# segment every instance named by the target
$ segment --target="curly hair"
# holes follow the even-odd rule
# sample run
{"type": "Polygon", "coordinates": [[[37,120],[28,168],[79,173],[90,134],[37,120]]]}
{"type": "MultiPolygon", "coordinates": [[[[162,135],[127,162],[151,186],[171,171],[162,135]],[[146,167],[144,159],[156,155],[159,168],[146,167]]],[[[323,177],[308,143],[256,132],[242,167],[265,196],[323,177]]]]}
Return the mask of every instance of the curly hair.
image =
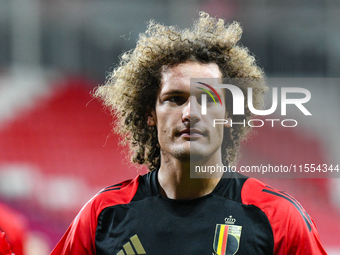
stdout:
{"type": "MultiPolygon", "coordinates": [[[[161,83],[162,67],[167,66],[172,66],[189,61],[195,61],[203,63],[216,63],[224,78],[263,80],[265,74],[256,63],[255,59],[249,52],[247,48],[239,44],[242,32],[240,23],[234,22],[229,25],[225,25],[224,20],[211,17],[206,13],[201,12],[200,17],[194,24],[192,28],[181,30],[174,27],[158,24],[151,20],[145,33],[139,35],[136,48],[124,53],[121,57],[119,65],[109,74],[105,83],[95,89],[94,96],[102,100],[105,106],[110,109],[116,120],[114,131],[123,136],[122,143],[130,145],[132,162],[147,165],[151,171],[160,167],[160,146],[158,140],[156,127],[147,125],[147,117],[151,110],[155,108],[156,100],[161,83]]],[[[230,128],[225,128],[224,133],[225,138],[222,144],[222,158],[224,164],[232,164],[237,158],[240,142],[245,139],[251,128],[248,126],[238,125],[230,128]]],[[[259,110],[263,104],[263,95],[267,88],[264,82],[252,82],[253,90],[253,106],[259,110]]],[[[246,87],[239,85],[245,96],[245,114],[232,116],[233,122],[251,119],[251,113],[247,106],[246,87]]],[[[227,108],[228,113],[232,108],[232,98],[226,96],[227,108]]]]}

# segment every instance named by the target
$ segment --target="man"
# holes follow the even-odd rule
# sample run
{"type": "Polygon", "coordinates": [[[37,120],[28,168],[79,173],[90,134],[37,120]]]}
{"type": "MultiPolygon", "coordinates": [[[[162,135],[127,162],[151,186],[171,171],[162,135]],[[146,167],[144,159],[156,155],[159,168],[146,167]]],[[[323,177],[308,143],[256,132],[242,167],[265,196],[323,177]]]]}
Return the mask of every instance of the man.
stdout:
{"type": "MultiPolygon", "coordinates": [[[[201,88],[191,89],[190,78],[202,78],[208,87],[211,80],[226,78],[263,79],[264,75],[247,49],[237,44],[242,32],[238,22],[225,27],[224,21],[211,18],[206,12],[202,14],[191,30],[181,31],[151,22],[145,34],[141,35],[135,49],[123,55],[120,64],[111,74],[105,85],[97,88],[95,95],[103,100],[118,120],[115,130],[125,138],[124,142],[130,145],[133,162],[148,165],[151,173],[105,188],[84,206],[52,253],[53,255],[68,254],[249,254],[326,254],[321,244],[314,224],[298,202],[287,194],[276,190],[252,178],[247,178],[236,173],[215,173],[212,178],[190,178],[190,162],[203,166],[216,165],[231,165],[235,162],[239,145],[250,129],[241,125],[231,127],[230,120],[237,121],[240,116],[233,116],[231,97],[220,89],[215,90],[220,95],[221,105],[208,102],[209,114],[201,114],[201,88]],[[211,121],[216,118],[228,120],[225,125],[213,128],[211,121]]],[[[253,103],[255,108],[260,108],[267,87],[261,82],[250,83],[253,88],[253,103]]],[[[242,118],[249,120],[252,115],[247,107],[242,118]]]]}

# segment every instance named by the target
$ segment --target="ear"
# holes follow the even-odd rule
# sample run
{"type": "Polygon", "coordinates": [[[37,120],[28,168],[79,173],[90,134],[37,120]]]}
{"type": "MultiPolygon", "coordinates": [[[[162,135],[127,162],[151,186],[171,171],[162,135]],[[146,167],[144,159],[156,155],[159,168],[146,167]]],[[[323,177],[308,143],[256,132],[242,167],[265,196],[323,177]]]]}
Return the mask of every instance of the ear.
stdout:
{"type": "Polygon", "coordinates": [[[150,126],[155,126],[157,122],[155,110],[151,110],[147,117],[147,124],[150,126]]]}
{"type": "Polygon", "coordinates": [[[226,114],[226,118],[227,122],[223,125],[227,128],[230,128],[231,127],[232,117],[227,111],[226,114]]]}

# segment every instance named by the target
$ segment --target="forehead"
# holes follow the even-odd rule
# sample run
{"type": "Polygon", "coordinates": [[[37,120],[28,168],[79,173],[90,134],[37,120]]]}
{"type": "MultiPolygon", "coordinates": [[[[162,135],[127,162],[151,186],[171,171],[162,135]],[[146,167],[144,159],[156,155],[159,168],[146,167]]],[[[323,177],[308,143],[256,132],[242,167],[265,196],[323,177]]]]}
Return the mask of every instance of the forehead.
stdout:
{"type": "Polygon", "coordinates": [[[176,89],[190,89],[190,78],[221,78],[222,75],[217,64],[215,63],[210,63],[204,64],[206,63],[192,62],[190,61],[173,66],[169,67],[164,67],[162,71],[161,88],[161,92],[165,90],[176,89]]]}

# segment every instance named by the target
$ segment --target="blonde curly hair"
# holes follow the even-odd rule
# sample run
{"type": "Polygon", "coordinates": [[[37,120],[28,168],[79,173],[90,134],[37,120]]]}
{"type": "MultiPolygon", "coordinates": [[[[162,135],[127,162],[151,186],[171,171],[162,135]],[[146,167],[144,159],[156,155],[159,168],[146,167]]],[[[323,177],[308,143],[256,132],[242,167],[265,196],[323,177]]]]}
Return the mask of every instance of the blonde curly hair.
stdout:
{"type": "MultiPolygon", "coordinates": [[[[97,87],[94,92],[94,96],[102,100],[105,106],[110,109],[116,120],[114,130],[123,137],[122,143],[130,145],[132,162],[147,165],[151,171],[160,167],[160,146],[158,142],[156,127],[147,125],[147,117],[155,106],[158,93],[161,82],[161,72],[163,66],[172,66],[189,61],[195,61],[203,63],[217,63],[224,78],[243,79],[258,79],[263,80],[264,74],[256,63],[255,59],[244,46],[239,44],[242,32],[240,24],[236,22],[226,26],[224,20],[211,17],[206,13],[201,12],[200,16],[191,29],[178,30],[174,27],[158,24],[151,20],[145,33],[140,35],[135,49],[125,52],[121,57],[119,65],[110,73],[104,85],[97,87]]],[[[223,164],[230,165],[236,160],[240,142],[245,139],[250,130],[249,126],[238,125],[230,128],[225,128],[222,147],[223,164]]],[[[253,87],[253,106],[259,110],[263,104],[263,95],[267,88],[263,82],[251,83],[253,87]]],[[[252,117],[247,105],[244,114],[232,116],[233,122],[245,120],[247,121],[252,117]]],[[[232,112],[232,97],[226,95],[227,112],[232,112]]],[[[240,86],[245,96],[245,106],[247,104],[246,87],[240,86]]]]}

